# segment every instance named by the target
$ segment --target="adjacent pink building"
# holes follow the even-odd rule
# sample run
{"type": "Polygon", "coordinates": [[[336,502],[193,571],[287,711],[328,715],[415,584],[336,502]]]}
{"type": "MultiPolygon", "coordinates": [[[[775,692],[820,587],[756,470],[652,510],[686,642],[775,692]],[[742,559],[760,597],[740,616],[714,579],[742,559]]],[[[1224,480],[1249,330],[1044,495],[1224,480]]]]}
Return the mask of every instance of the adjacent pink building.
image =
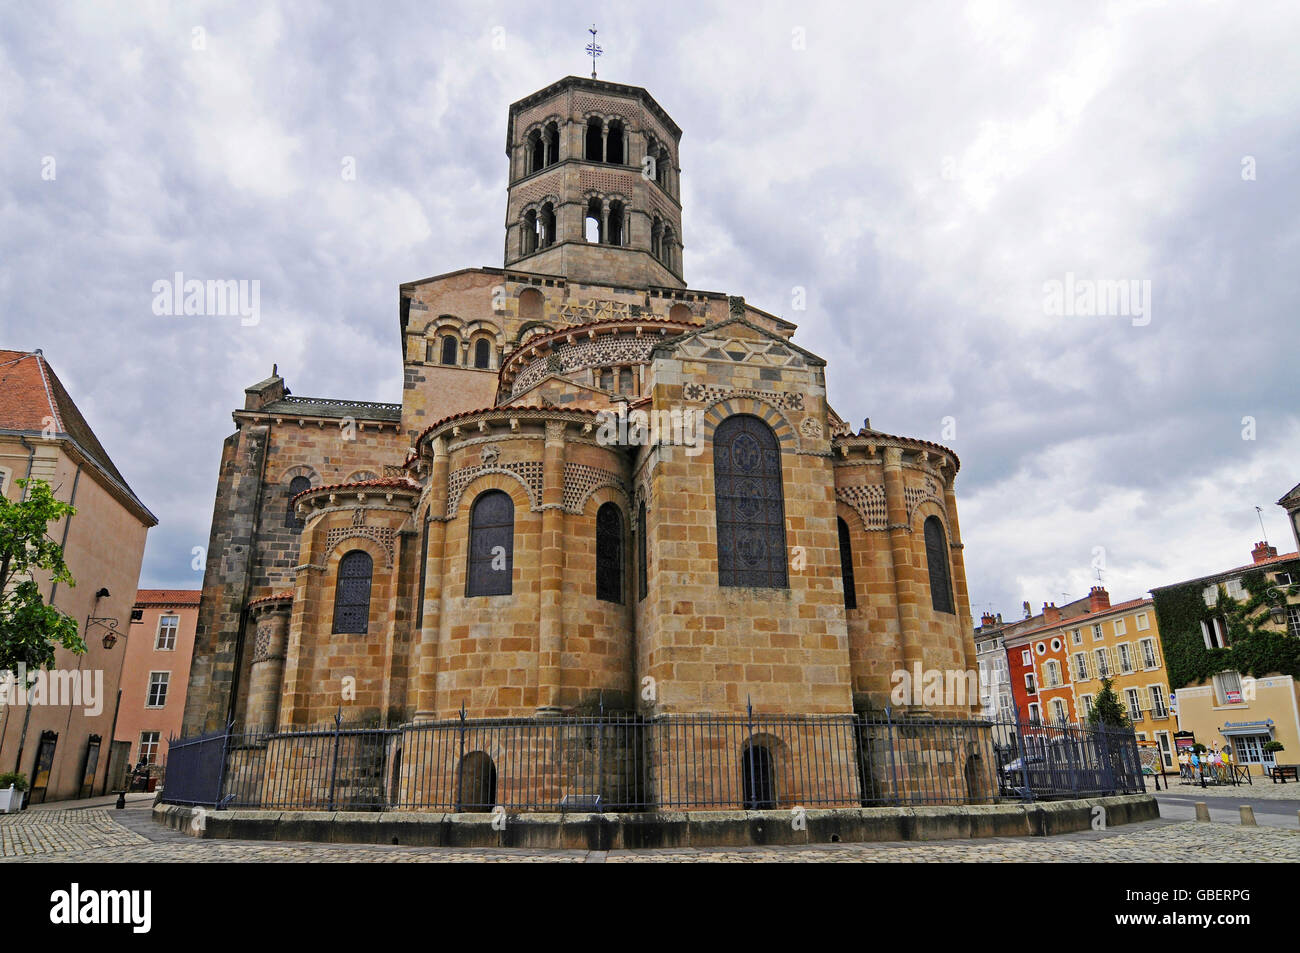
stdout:
{"type": "Polygon", "coordinates": [[[132,614],[121,681],[122,694],[114,740],[129,745],[128,763],[133,766],[142,759],[151,764],[163,764],[168,737],[180,734],[199,606],[200,590],[166,590],[142,589],[137,592],[132,614]]]}

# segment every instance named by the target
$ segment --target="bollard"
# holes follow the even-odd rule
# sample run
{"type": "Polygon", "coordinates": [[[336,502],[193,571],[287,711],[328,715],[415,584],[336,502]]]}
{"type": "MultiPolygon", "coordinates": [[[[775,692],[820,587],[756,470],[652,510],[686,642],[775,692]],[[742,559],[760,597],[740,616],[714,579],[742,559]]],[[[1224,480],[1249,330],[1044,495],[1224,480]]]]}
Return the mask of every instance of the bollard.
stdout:
{"type": "Polygon", "coordinates": [[[1243,805],[1239,807],[1240,817],[1240,822],[1242,826],[1257,826],[1252,806],[1243,805]]]}
{"type": "Polygon", "coordinates": [[[125,798],[125,790],[121,790],[117,792],[118,797],[114,808],[120,810],[125,809],[126,805],[125,798]]]}
{"type": "Polygon", "coordinates": [[[1209,814],[1208,807],[1206,802],[1195,802],[1196,820],[1208,822],[1211,819],[1209,814]]]}

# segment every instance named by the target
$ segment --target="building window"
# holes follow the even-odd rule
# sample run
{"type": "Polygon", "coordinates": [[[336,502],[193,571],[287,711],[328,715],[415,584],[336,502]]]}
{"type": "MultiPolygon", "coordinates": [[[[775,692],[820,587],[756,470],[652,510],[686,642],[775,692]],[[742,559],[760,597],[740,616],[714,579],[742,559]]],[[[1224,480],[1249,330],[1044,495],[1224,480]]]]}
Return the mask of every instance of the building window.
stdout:
{"type": "Polygon", "coordinates": [[[1126,624],[1123,619],[1117,619],[1113,621],[1114,633],[1115,636],[1121,636],[1126,634],[1126,624]]]}
{"type": "Polygon", "coordinates": [[[1085,718],[1090,717],[1093,709],[1094,695],[1090,694],[1080,696],[1080,703],[1082,708],[1083,714],[1085,718]]]}
{"type": "Polygon", "coordinates": [[[305,522],[297,517],[294,501],[295,496],[311,488],[311,482],[308,477],[299,475],[292,478],[288,487],[284,527],[299,530],[303,528],[305,522]]]}
{"type": "Polygon", "coordinates": [[[1094,650],[1094,654],[1097,664],[1097,673],[1099,678],[1108,678],[1112,675],[1108,654],[1104,647],[1094,650]]]}
{"type": "Polygon", "coordinates": [[[140,736],[140,744],[138,761],[143,761],[147,764],[153,764],[157,763],[157,757],[160,744],[160,731],[143,731],[140,736]]]}
{"type": "Polygon", "coordinates": [[[441,347],[441,355],[440,362],[444,365],[456,365],[459,347],[457,339],[453,336],[448,335],[442,338],[441,347]]]}
{"type": "Polygon", "coordinates": [[[1028,711],[1029,723],[1036,724],[1040,723],[1040,708],[1038,703],[1031,703],[1028,707],[1028,711]]]}
{"type": "Polygon", "coordinates": [[[1037,693],[1034,674],[1032,673],[1026,673],[1024,677],[1027,695],[1028,694],[1032,695],[1037,693]]]}
{"type": "Polygon", "coordinates": [[[848,525],[842,518],[837,518],[842,580],[844,591],[844,604],[846,609],[857,609],[855,584],[852,560],[852,548],[848,525]]]}
{"type": "Polygon", "coordinates": [[[1030,650],[1026,649],[1022,651],[1022,665],[1030,665],[1032,661],[1031,654],[1030,650]]]}
{"type": "Polygon", "coordinates": [[[1267,734],[1252,735],[1238,736],[1233,739],[1238,762],[1242,764],[1249,764],[1272,765],[1274,761],[1274,753],[1270,751],[1265,751],[1263,745],[1273,738],[1267,734]]]}
{"type": "Polygon", "coordinates": [[[1071,630],[1071,644],[1074,646],[1080,646],[1082,643],[1082,638],[1081,631],[1077,628],[1071,630]]]}
{"type": "Polygon", "coordinates": [[[1148,638],[1143,640],[1139,643],[1144,667],[1150,669],[1158,667],[1158,657],[1155,648],[1154,639],[1148,638]]]}
{"type": "Polygon", "coordinates": [[[1067,709],[1062,699],[1052,699],[1052,706],[1054,721],[1058,724],[1065,724],[1067,720],[1067,709]]]}
{"type": "Polygon", "coordinates": [[[141,623],[143,619],[143,608],[132,608],[131,613],[130,620],[132,624],[141,623]]]}
{"type": "Polygon", "coordinates": [[[933,611],[954,614],[952,594],[948,564],[946,539],[941,522],[936,516],[930,516],[924,522],[924,534],[926,555],[933,611]]]}
{"type": "Polygon", "coordinates": [[[1226,620],[1221,615],[1200,621],[1204,644],[1207,649],[1224,649],[1229,647],[1228,630],[1226,620]]]}
{"type": "Polygon", "coordinates": [[[361,550],[352,550],[344,555],[338,565],[332,633],[343,634],[366,634],[368,630],[373,561],[369,554],[361,550]]]}
{"type": "Polygon", "coordinates": [[[1087,657],[1085,653],[1079,652],[1074,655],[1074,676],[1075,680],[1085,680],[1089,678],[1088,672],[1087,657]]]}
{"type": "Polygon", "coordinates": [[[1052,688],[1059,687],[1061,683],[1059,668],[1059,664],[1054,660],[1049,660],[1045,666],[1045,679],[1047,688],[1052,688]]]}
{"type": "Polygon", "coordinates": [[[474,367],[480,369],[488,369],[490,366],[491,345],[487,339],[480,338],[475,344],[474,367]]]}
{"type": "Polygon", "coordinates": [[[430,530],[430,521],[427,514],[423,524],[420,555],[420,566],[418,590],[416,594],[417,601],[415,626],[418,631],[422,626],[424,607],[425,591],[427,579],[428,550],[430,530]]]}
{"type": "Polygon", "coordinates": [[[1154,717],[1159,718],[1167,717],[1168,711],[1164,695],[1164,689],[1162,685],[1156,684],[1149,687],[1152,701],[1152,712],[1154,717]]]}
{"type": "Polygon", "coordinates": [[[770,427],[756,416],[739,414],[724,419],[714,432],[714,466],[719,586],[733,587],[787,588],[787,573],[781,459],[779,442],[770,427]]]}
{"type": "Polygon", "coordinates": [[[1116,646],[1119,663],[1119,669],[1122,674],[1127,674],[1133,672],[1133,665],[1130,647],[1129,643],[1121,643],[1116,646]]]}
{"type": "Polygon", "coordinates": [[[1139,613],[1136,617],[1136,627],[1138,631],[1146,631],[1149,627],[1149,621],[1147,613],[1139,613]]]}
{"type": "Polygon", "coordinates": [[[612,502],[606,502],[598,509],[596,517],[596,593],[598,599],[619,604],[623,603],[623,579],[622,568],[623,546],[623,516],[617,505],[612,502]]]}
{"type": "Polygon", "coordinates": [[[156,639],[155,650],[160,651],[173,651],[176,646],[176,642],[179,625],[179,617],[175,615],[165,615],[160,617],[156,639]]]}
{"type": "Polygon", "coordinates": [[[499,490],[489,490],[479,495],[471,508],[469,534],[469,555],[466,597],[512,594],[514,503],[508,494],[499,490]]]}
{"type": "Polygon", "coordinates": [[[161,708],[165,706],[170,678],[170,673],[166,671],[155,671],[150,673],[146,704],[147,708],[161,708]]]}
{"type": "Polygon", "coordinates": [[[1296,606],[1292,605],[1287,607],[1287,613],[1288,631],[1290,635],[1300,637],[1300,606],[1296,606]]]}
{"type": "Polygon", "coordinates": [[[648,590],[648,574],[647,570],[648,550],[646,509],[644,501],[639,504],[637,513],[638,583],[638,600],[642,600],[646,597],[648,590]]]}
{"type": "Polygon", "coordinates": [[[1103,639],[1103,632],[1101,624],[1092,624],[1093,641],[1099,641],[1103,639]]]}
{"type": "Polygon", "coordinates": [[[1243,700],[1242,687],[1239,672],[1224,672],[1214,676],[1214,684],[1216,696],[1216,700],[1219,705],[1230,705],[1241,704],[1243,700]]]}
{"type": "Polygon", "coordinates": [[[1130,718],[1135,722],[1142,720],[1142,712],[1140,694],[1138,690],[1134,688],[1126,689],[1126,694],[1130,718]]]}

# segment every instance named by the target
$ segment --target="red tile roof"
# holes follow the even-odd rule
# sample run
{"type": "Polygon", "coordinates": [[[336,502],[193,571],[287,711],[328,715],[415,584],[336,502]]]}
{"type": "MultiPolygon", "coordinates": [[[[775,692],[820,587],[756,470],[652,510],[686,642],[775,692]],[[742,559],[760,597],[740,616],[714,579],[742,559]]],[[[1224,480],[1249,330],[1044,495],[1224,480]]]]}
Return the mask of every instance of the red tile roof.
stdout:
{"type": "Polygon", "coordinates": [[[157,521],[130,488],[49,364],[39,352],[0,350],[0,429],[40,435],[47,430],[47,420],[52,420],[56,436],[67,437],[150,518],[150,525],[155,525],[157,521]]]}
{"type": "Polygon", "coordinates": [[[1178,583],[1157,587],[1152,587],[1153,592],[1204,580],[1221,578],[1288,561],[1293,561],[1300,557],[1300,552],[1291,552],[1225,570],[1208,573],[1198,577],[1193,577],[1178,583]]]}
{"type": "Polygon", "coordinates": [[[421,484],[407,477],[386,477],[368,480],[324,485],[309,488],[293,496],[293,502],[307,495],[323,491],[351,490],[361,488],[383,488],[387,487],[414,490],[421,490],[421,484]]]}
{"type": "Polygon", "coordinates": [[[274,601],[291,601],[294,597],[294,593],[290,591],[284,591],[263,596],[249,601],[248,606],[250,607],[274,601]]]}
{"type": "Polygon", "coordinates": [[[1153,605],[1153,600],[1146,598],[1138,598],[1115,604],[1094,614],[1086,611],[1081,614],[1062,618],[1056,622],[1014,632],[1007,635],[1007,640],[1030,636],[1043,632],[1067,628],[1077,625],[1088,624],[1097,619],[1103,618],[1115,613],[1127,611],[1145,605],[1153,605]]]}
{"type": "Polygon", "coordinates": [[[174,589],[141,589],[137,591],[134,606],[154,605],[171,606],[199,605],[202,590],[174,589]]]}

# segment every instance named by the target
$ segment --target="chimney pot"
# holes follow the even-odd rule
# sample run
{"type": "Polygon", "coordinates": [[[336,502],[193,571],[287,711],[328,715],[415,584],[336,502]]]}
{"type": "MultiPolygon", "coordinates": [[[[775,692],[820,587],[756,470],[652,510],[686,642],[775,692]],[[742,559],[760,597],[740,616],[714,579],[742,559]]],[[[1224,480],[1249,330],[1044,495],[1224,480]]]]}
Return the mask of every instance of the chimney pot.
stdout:
{"type": "Polygon", "coordinates": [[[1253,562],[1258,563],[1277,556],[1277,548],[1269,545],[1266,541],[1262,541],[1255,544],[1252,552],[1253,562]]]}

